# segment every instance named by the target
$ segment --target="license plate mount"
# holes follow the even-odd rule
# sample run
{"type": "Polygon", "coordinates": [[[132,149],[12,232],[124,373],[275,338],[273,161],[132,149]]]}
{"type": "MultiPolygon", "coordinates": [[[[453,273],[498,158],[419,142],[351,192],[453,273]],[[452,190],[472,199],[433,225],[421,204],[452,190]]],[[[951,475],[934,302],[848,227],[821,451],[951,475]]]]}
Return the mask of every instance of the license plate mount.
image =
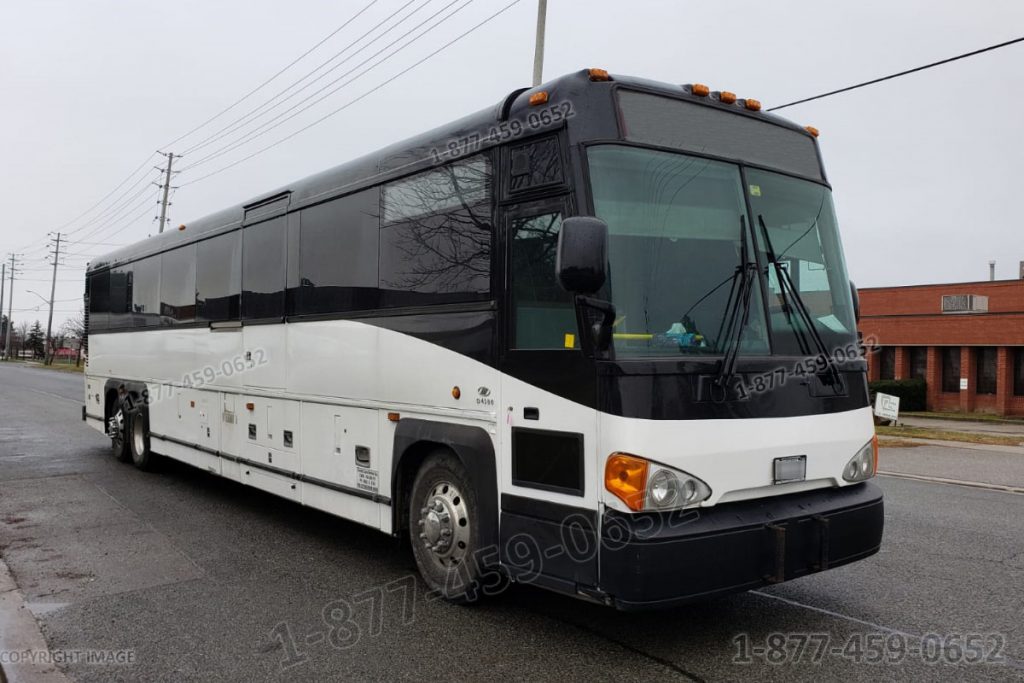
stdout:
{"type": "Polygon", "coordinates": [[[806,455],[799,455],[775,458],[773,464],[773,483],[777,485],[780,484],[804,481],[806,478],[806,455]]]}

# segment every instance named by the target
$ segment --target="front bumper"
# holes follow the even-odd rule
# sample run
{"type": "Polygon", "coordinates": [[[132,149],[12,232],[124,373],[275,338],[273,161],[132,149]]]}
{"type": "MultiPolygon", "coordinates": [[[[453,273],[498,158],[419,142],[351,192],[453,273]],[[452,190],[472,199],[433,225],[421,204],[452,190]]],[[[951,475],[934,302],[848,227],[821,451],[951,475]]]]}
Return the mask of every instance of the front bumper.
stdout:
{"type": "Polygon", "coordinates": [[[733,503],[675,513],[629,515],[607,510],[601,526],[600,589],[620,609],[639,609],[668,606],[785,581],[868,557],[879,550],[883,529],[883,503],[881,490],[871,483],[733,503]]]}

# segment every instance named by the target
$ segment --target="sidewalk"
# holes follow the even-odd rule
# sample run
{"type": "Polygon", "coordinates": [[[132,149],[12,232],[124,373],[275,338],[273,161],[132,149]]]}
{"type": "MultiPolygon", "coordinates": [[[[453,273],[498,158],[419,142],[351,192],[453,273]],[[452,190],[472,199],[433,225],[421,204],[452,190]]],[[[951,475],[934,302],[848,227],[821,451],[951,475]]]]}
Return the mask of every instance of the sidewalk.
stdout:
{"type": "Polygon", "coordinates": [[[1019,435],[1024,442],[1024,424],[997,422],[961,420],[955,419],[928,418],[905,416],[900,416],[898,422],[907,426],[938,430],[955,431],[980,434],[995,434],[1013,436],[1019,435]]]}

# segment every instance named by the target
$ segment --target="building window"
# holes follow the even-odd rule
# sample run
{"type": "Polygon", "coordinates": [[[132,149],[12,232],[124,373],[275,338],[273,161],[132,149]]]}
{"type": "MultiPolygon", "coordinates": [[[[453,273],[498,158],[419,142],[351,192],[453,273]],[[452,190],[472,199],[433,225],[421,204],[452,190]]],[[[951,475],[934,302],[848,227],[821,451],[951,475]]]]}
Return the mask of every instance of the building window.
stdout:
{"type": "Polygon", "coordinates": [[[1019,396],[1024,396],[1024,347],[1016,347],[1014,351],[1014,395],[1019,396]]]}
{"type": "Polygon", "coordinates": [[[997,382],[997,349],[994,347],[979,347],[976,351],[977,355],[976,360],[976,394],[995,394],[997,382]]]}
{"type": "Polygon", "coordinates": [[[927,347],[909,347],[909,375],[911,379],[927,380],[927,347]]]}
{"type": "Polygon", "coordinates": [[[942,347],[941,352],[942,374],[942,392],[955,393],[960,392],[961,352],[959,347],[942,347]]]}
{"type": "Polygon", "coordinates": [[[895,379],[895,369],[896,347],[881,347],[879,356],[880,374],[880,379],[885,380],[890,380],[895,379]]]}

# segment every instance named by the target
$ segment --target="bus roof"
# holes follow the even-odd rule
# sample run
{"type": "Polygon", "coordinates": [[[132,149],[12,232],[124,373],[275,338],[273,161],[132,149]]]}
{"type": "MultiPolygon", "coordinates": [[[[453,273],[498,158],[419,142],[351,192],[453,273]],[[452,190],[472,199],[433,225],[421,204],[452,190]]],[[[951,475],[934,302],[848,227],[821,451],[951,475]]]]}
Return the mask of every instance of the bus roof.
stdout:
{"type": "MultiPolygon", "coordinates": [[[[594,107],[611,104],[610,92],[619,87],[677,98],[754,117],[808,135],[803,127],[771,113],[745,111],[739,102],[728,104],[720,102],[713,92],[711,97],[693,95],[690,85],[679,85],[628,76],[611,75],[607,81],[593,81],[590,76],[591,70],[585,69],[550,80],[534,88],[515,89],[495,105],[452,122],[258,196],[250,201],[241,203],[121,248],[98,257],[88,264],[87,273],[135,260],[207,238],[238,227],[244,219],[246,210],[285,195],[289,196],[289,211],[320,202],[436,165],[429,151],[470,135],[486,136],[489,130],[521,113],[528,113],[530,96],[540,91],[548,92],[551,102],[573,99],[577,109],[594,111],[594,107]]],[[[611,115],[603,121],[580,124],[584,129],[578,137],[608,137],[607,126],[616,123],[611,115]]],[[[609,115],[615,110],[608,106],[609,115]]]]}

